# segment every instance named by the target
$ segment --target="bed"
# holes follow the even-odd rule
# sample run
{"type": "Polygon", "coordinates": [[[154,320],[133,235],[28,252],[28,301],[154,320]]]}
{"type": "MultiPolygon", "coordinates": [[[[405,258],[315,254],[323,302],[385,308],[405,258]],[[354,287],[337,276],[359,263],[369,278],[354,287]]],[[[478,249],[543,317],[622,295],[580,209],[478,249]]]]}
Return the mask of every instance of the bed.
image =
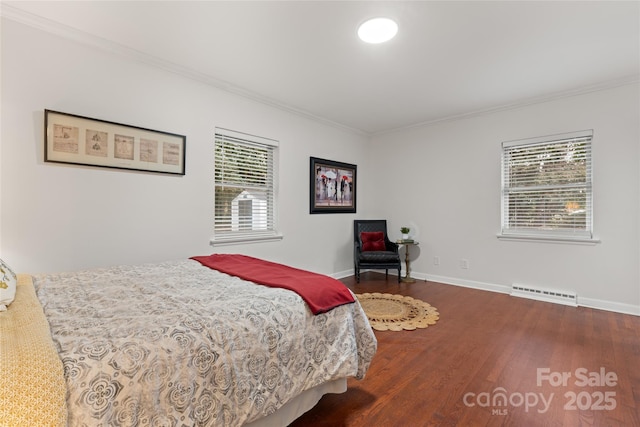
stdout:
{"type": "MultiPolygon", "coordinates": [[[[54,274],[19,275],[15,298],[6,311],[0,313],[0,425],[108,426],[285,426],[312,407],[324,394],[345,392],[347,377],[363,378],[376,351],[377,342],[362,308],[356,300],[313,309],[306,296],[271,284],[264,285],[215,269],[196,258],[169,262],[105,268],[54,274]]],[[[318,293],[315,280],[335,279],[303,271],[302,282],[310,277],[312,293],[318,293]]],[[[239,262],[254,262],[248,256],[239,262]]]]}

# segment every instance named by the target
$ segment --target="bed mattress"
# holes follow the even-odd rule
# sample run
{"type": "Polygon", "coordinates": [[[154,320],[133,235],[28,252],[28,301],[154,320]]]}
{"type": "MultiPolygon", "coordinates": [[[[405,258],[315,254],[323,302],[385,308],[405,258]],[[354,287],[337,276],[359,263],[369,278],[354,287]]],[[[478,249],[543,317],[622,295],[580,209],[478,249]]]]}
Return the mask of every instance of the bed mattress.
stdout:
{"type": "Polygon", "coordinates": [[[192,259],[172,262],[96,269],[70,273],[33,275],[34,285],[50,327],[54,344],[62,361],[67,390],[68,422],[69,426],[122,425],[180,426],[184,425],[239,426],[271,415],[296,396],[319,385],[346,377],[363,378],[375,353],[377,343],[363,310],[357,302],[340,306],[326,313],[313,315],[299,295],[287,290],[263,286],[205,267],[192,259]]]}

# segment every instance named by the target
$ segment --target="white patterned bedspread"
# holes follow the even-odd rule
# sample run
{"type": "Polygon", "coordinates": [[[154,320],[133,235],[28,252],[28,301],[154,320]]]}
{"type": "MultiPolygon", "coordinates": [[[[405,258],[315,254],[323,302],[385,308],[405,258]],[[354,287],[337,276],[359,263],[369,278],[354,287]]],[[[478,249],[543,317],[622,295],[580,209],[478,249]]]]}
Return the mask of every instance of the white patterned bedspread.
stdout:
{"type": "Polygon", "coordinates": [[[238,426],[270,414],[301,392],[329,380],[352,376],[362,379],[376,350],[377,342],[359,302],[344,305],[314,317],[300,296],[290,291],[258,285],[210,269],[193,260],[117,267],[59,274],[34,275],[34,282],[62,360],[68,387],[69,426],[238,426]]]}

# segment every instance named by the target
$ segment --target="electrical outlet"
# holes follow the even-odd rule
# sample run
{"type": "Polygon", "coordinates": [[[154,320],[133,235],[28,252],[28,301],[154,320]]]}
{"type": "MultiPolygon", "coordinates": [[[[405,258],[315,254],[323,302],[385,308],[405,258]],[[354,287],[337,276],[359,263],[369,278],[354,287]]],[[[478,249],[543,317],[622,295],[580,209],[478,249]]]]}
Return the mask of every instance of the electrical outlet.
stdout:
{"type": "Polygon", "coordinates": [[[460,268],[464,269],[468,269],[469,267],[469,261],[466,259],[461,259],[460,262],[460,268]]]}
{"type": "Polygon", "coordinates": [[[440,265],[440,257],[438,256],[434,256],[433,260],[433,264],[436,265],[440,265]]]}

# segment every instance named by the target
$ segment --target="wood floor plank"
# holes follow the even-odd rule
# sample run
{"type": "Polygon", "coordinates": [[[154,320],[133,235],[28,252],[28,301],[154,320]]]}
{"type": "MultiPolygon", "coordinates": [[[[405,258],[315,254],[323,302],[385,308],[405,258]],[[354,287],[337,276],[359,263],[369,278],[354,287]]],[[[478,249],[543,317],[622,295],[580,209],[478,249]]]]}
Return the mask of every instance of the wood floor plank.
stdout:
{"type": "Polygon", "coordinates": [[[352,277],[342,280],[355,293],[378,292],[406,295],[426,301],[438,309],[440,320],[428,328],[402,332],[376,331],[378,350],[364,381],[349,380],[347,393],[323,396],[318,405],[294,422],[290,427],[315,426],[347,427],[426,426],[640,426],[640,317],[580,307],[577,308],[513,297],[508,295],[430,282],[398,283],[392,275],[386,281],[384,274],[369,272],[362,274],[360,284],[352,277]],[[618,380],[615,386],[582,384],[584,378],[600,374],[601,368],[616,375],[618,380]],[[564,383],[551,381],[564,374],[570,375],[564,383]],[[607,392],[609,403],[598,401],[607,392]]]}

